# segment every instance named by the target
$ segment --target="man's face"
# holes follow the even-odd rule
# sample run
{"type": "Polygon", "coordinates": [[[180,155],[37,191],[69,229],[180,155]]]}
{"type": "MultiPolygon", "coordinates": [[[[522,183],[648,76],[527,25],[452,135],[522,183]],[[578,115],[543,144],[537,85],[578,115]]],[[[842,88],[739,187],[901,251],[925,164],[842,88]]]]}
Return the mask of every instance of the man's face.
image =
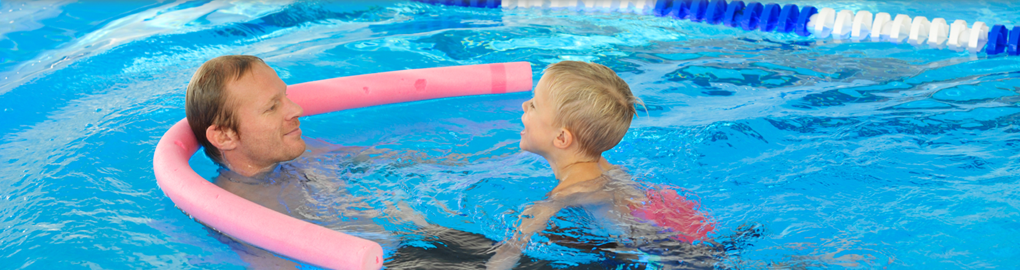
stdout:
{"type": "Polygon", "coordinates": [[[286,96],[287,85],[281,80],[273,69],[263,64],[256,64],[250,71],[241,78],[228,84],[226,88],[229,100],[234,106],[234,116],[238,123],[238,131],[239,142],[236,150],[252,163],[251,165],[264,168],[280,162],[291,160],[301,155],[305,150],[306,145],[301,136],[302,134],[298,117],[303,114],[303,109],[286,96]]]}
{"type": "Polygon", "coordinates": [[[550,150],[554,148],[553,143],[557,135],[559,129],[554,126],[555,116],[554,108],[551,103],[552,99],[549,95],[548,85],[549,79],[544,75],[534,89],[534,97],[521,105],[524,111],[521,118],[525,129],[521,133],[521,139],[520,146],[522,150],[538,154],[545,157],[550,150]]]}

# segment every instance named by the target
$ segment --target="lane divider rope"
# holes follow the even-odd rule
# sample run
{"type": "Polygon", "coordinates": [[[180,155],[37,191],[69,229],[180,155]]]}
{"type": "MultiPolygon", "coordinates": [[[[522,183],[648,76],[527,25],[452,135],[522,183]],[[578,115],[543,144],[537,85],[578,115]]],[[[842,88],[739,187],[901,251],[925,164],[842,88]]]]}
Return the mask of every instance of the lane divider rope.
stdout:
{"type": "Polygon", "coordinates": [[[569,9],[588,11],[617,12],[643,14],[715,24],[720,24],[749,31],[756,30],[764,32],[792,33],[802,36],[813,36],[819,39],[849,40],[855,42],[861,41],[906,43],[918,46],[926,44],[933,48],[947,48],[960,51],[983,52],[989,55],[1001,54],[1020,55],[1020,26],[1009,27],[999,24],[990,26],[984,22],[978,21],[971,24],[964,20],[954,20],[951,25],[943,18],[912,17],[906,14],[872,13],[868,11],[837,10],[830,8],[818,8],[811,6],[783,5],[768,3],[716,0],[420,0],[413,0],[421,3],[482,8],[501,8],[505,9],[526,8],[569,9]]]}

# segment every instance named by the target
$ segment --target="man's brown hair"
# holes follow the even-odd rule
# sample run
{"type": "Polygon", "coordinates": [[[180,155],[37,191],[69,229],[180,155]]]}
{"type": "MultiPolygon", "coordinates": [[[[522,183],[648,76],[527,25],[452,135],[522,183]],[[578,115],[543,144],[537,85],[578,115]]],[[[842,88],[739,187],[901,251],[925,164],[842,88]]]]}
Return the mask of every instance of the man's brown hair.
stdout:
{"type": "Polygon", "coordinates": [[[225,165],[222,158],[222,153],[205,137],[208,126],[216,125],[226,130],[238,131],[238,123],[234,116],[234,104],[230,104],[227,93],[226,88],[229,83],[238,80],[251,71],[255,64],[265,65],[264,61],[258,57],[246,55],[230,55],[217,57],[206,62],[196,71],[188,85],[186,96],[186,113],[189,124],[198,142],[202,145],[207,156],[220,165],[225,165]]]}
{"type": "Polygon", "coordinates": [[[635,104],[641,103],[632,93],[627,83],[610,68],[599,64],[574,61],[562,61],[546,67],[545,76],[549,76],[550,84],[548,85],[556,114],[556,124],[564,127],[572,133],[583,154],[592,158],[598,157],[603,152],[616,146],[626,133],[636,112],[635,104]]]}

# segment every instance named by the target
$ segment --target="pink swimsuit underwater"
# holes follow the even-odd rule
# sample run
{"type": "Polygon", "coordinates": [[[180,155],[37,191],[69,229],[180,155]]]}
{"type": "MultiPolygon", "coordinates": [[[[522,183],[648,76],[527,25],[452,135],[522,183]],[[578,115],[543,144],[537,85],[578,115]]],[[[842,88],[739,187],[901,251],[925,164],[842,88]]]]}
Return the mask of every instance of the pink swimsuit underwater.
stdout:
{"type": "Polygon", "coordinates": [[[700,202],[690,200],[678,194],[676,190],[665,187],[659,190],[647,190],[646,195],[648,200],[644,205],[631,205],[631,214],[637,218],[652,221],[656,225],[670,231],[680,233],[672,238],[680,241],[691,243],[697,240],[702,240],[706,239],[707,234],[715,230],[716,222],[712,221],[705,213],[700,211],[700,202]]]}

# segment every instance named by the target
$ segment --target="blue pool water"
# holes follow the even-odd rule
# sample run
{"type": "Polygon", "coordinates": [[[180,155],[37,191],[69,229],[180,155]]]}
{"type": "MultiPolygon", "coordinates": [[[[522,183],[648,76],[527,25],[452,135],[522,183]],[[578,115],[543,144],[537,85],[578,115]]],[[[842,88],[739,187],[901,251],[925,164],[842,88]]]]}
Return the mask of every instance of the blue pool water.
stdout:
{"type": "MultiPolygon", "coordinates": [[[[749,32],[719,26],[630,14],[582,13],[533,9],[502,10],[435,6],[401,1],[327,3],[272,1],[261,3],[213,1],[138,2],[0,1],[0,232],[0,268],[31,269],[243,268],[248,265],[230,245],[177,209],[156,185],[151,165],[155,143],[172,124],[184,117],[184,89],[191,75],[203,61],[223,54],[252,54],[263,58],[290,84],[343,76],[416,68],[515,61],[530,61],[537,75],[545,65],[566,59],[601,63],[615,69],[647,105],[620,145],[604,155],[647,184],[672,184],[691,190],[720,225],[716,238],[732,234],[742,225],[758,223],[762,236],[743,239],[715,265],[721,268],[979,269],[1015,267],[1020,257],[1020,125],[1020,57],[996,56],[889,43],[842,43],[784,34],[749,32]]],[[[330,174],[341,186],[322,203],[333,208],[319,214],[334,229],[356,228],[346,213],[364,213],[387,231],[386,237],[349,232],[386,240],[387,266],[437,268],[436,256],[451,255],[462,268],[476,268],[489,257],[479,250],[507,237],[518,212],[556,185],[543,159],[519,150],[520,104],[530,93],[458,98],[358,109],[303,118],[306,138],[351,146],[373,146],[386,151],[354,165],[344,152],[301,161],[330,174]],[[459,230],[466,236],[434,237],[375,209],[402,202],[436,225],[459,230]]],[[[1011,1],[941,2],[895,1],[776,1],[825,7],[1019,25],[1020,4],[1011,1]]],[[[535,268],[600,267],[600,256],[539,242],[527,250],[522,263],[535,268]]],[[[201,155],[191,163],[202,176],[214,178],[217,169],[201,155]]]]}

